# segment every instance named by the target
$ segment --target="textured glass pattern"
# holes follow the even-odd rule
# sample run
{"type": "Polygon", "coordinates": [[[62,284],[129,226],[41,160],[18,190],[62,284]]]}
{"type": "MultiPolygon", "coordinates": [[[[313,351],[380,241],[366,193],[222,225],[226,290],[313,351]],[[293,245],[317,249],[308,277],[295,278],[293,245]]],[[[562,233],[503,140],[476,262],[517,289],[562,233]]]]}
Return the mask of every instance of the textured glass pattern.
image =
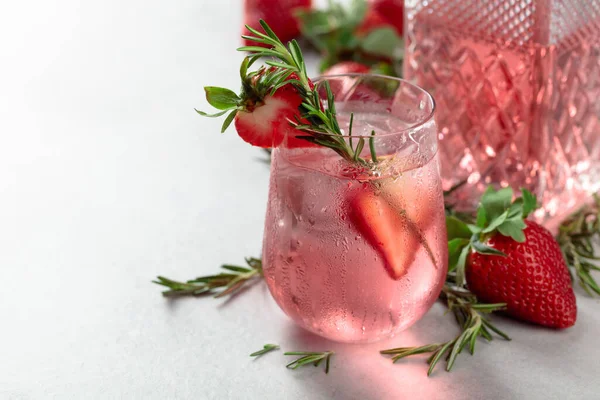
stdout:
{"type": "Polygon", "coordinates": [[[582,0],[556,1],[516,0],[483,1],[479,0],[413,0],[407,2],[407,60],[405,64],[405,75],[432,93],[437,101],[441,146],[440,152],[445,190],[466,179],[467,183],[454,192],[452,200],[463,208],[473,207],[482,190],[489,184],[510,185],[517,189],[525,187],[537,193],[544,207],[535,216],[552,228],[560,218],[584,202],[589,193],[600,189],[600,82],[600,1],[582,0]]]}

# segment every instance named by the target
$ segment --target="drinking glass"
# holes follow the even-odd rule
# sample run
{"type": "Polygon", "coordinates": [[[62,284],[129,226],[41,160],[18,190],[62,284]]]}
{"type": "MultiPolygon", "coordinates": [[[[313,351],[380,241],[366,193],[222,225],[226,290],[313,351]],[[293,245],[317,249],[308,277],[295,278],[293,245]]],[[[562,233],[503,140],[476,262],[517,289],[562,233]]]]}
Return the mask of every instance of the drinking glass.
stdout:
{"type": "Polygon", "coordinates": [[[368,342],[390,337],[413,324],[429,309],[440,293],[447,270],[447,243],[442,189],[437,152],[437,135],[433,98],[424,90],[403,80],[384,76],[355,74],[322,78],[316,81],[319,92],[325,97],[324,82],[328,82],[334,94],[338,120],[346,143],[353,149],[364,145],[359,153],[363,163],[347,161],[330,148],[313,145],[296,137],[308,135],[290,127],[276,135],[282,139],[273,147],[268,206],[264,233],[263,266],[267,284],[278,305],[301,327],[332,340],[344,342],[368,342]],[[352,119],[352,133],[348,128],[352,119]]]}

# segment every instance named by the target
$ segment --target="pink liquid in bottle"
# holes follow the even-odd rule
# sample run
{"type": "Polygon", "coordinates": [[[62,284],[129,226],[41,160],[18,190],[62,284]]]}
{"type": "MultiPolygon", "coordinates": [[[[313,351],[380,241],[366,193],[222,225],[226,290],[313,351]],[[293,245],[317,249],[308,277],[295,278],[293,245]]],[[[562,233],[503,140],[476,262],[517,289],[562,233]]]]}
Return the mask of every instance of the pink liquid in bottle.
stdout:
{"type": "Polygon", "coordinates": [[[554,229],[562,218],[586,201],[590,193],[600,190],[600,104],[597,100],[600,93],[600,2],[596,0],[408,0],[406,4],[407,19],[405,76],[432,93],[437,104],[443,184],[446,190],[462,182],[467,182],[453,193],[451,199],[459,208],[471,209],[488,184],[526,188],[537,194],[542,206],[535,217],[554,229]]]}

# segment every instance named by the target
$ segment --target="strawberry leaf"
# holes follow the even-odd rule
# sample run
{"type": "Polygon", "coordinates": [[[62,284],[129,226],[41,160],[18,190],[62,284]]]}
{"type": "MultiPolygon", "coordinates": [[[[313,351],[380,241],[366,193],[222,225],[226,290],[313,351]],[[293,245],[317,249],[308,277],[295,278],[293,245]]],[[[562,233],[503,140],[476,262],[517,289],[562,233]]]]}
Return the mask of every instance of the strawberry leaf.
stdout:
{"type": "Polygon", "coordinates": [[[482,235],[479,239],[482,243],[497,232],[505,236],[513,238],[516,242],[524,242],[526,239],[523,231],[527,226],[523,220],[534,210],[537,205],[537,201],[534,195],[525,189],[522,190],[524,196],[515,199],[511,204],[513,192],[511,188],[506,188],[496,191],[490,186],[485,192],[482,198],[477,217],[477,226],[484,229],[481,230],[482,235]]]}
{"type": "Polygon", "coordinates": [[[470,239],[473,234],[466,223],[453,216],[447,216],[446,219],[446,224],[448,239],[450,240],[458,238],[466,239],[470,239]]]}
{"type": "Polygon", "coordinates": [[[212,117],[210,118],[222,116],[230,110],[226,110],[218,112],[214,114],[209,114],[199,110],[195,109],[196,112],[201,115],[207,117],[212,117]]]}
{"type": "Polygon", "coordinates": [[[523,230],[527,227],[523,220],[519,217],[511,220],[507,220],[497,228],[498,232],[505,236],[512,237],[516,241],[521,243],[525,242],[526,238],[523,230]]]}
{"type": "Polygon", "coordinates": [[[307,10],[301,9],[296,11],[296,16],[305,35],[310,34],[316,38],[321,35],[331,32],[339,27],[340,23],[339,18],[331,18],[332,12],[331,10],[307,10]]]}
{"type": "Polygon", "coordinates": [[[499,226],[503,224],[506,220],[509,214],[509,211],[506,211],[493,220],[490,223],[486,228],[481,231],[484,233],[488,233],[493,231],[499,226]]]}
{"type": "Polygon", "coordinates": [[[537,203],[537,199],[535,195],[534,195],[529,191],[525,189],[522,189],[523,209],[523,218],[527,218],[529,214],[535,210],[538,207],[537,203]]]}
{"type": "Polygon", "coordinates": [[[448,268],[450,272],[456,269],[456,265],[458,262],[459,257],[464,247],[469,245],[469,239],[457,238],[458,239],[453,239],[448,242],[448,268]]]}
{"type": "Polygon", "coordinates": [[[362,41],[360,45],[363,50],[372,54],[392,59],[397,48],[399,48],[402,43],[402,39],[398,37],[397,32],[392,28],[386,27],[384,28],[376,29],[370,32],[362,41]]]}
{"type": "Polygon", "coordinates": [[[487,245],[483,243],[478,240],[476,240],[471,243],[473,247],[473,249],[479,253],[489,255],[507,256],[506,255],[506,254],[487,245]]]}
{"type": "Polygon", "coordinates": [[[523,212],[523,199],[519,197],[513,202],[507,211],[508,211],[507,219],[520,218],[522,218],[523,212]]]}
{"type": "Polygon", "coordinates": [[[230,112],[230,113],[226,118],[223,124],[221,129],[221,133],[224,133],[229,126],[232,122],[237,114],[238,110],[234,110],[230,112]]]}
{"type": "Polygon", "coordinates": [[[481,206],[478,208],[476,220],[476,225],[481,228],[484,228],[486,224],[487,220],[485,209],[485,208],[481,206]]]}
{"type": "Polygon", "coordinates": [[[238,104],[241,100],[237,94],[230,90],[225,88],[213,87],[208,86],[204,88],[206,93],[206,98],[209,103],[214,107],[220,110],[229,110],[238,106],[238,104]]]}
{"type": "Polygon", "coordinates": [[[467,257],[472,246],[465,246],[461,251],[458,258],[455,269],[456,273],[455,278],[455,283],[457,286],[462,287],[466,284],[466,278],[465,274],[467,257]]]}
{"type": "Polygon", "coordinates": [[[370,72],[374,74],[386,75],[391,76],[395,76],[396,72],[392,64],[391,64],[387,62],[381,62],[372,66],[370,72]]]}
{"type": "Polygon", "coordinates": [[[512,188],[508,187],[496,191],[490,186],[485,192],[482,197],[481,202],[482,207],[485,209],[486,215],[488,220],[493,220],[500,216],[511,204],[513,193],[512,188]]]}
{"type": "Polygon", "coordinates": [[[346,22],[350,28],[354,29],[360,25],[364,19],[366,15],[368,6],[366,0],[353,0],[351,4],[347,14],[348,18],[346,22]]]}
{"type": "Polygon", "coordinates": [[[467,224],[467,225],[469,229],[472,233],[473,234],[478,234],[482,232],[482,229],[476,225],[472,224],[467,224]]]}

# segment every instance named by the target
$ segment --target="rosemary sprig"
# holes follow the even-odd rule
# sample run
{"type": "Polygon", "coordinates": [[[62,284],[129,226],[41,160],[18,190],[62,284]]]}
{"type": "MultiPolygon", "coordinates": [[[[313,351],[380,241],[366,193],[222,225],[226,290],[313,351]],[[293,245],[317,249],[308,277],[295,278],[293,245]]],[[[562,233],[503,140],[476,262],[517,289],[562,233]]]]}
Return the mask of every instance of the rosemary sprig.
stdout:
{"type": "MultiPolygon", "coordinates": [[[[261,19],[260,23],[264,33],[250,27],[245,26],[254,36],[244,35],[243,38],[262,44],[266,44],[270,48],[265,48],[257,46],[246,46],[238,48],[239,51],[245,51],[250,53],[250,60],[255,60],[259,58],[268,58],[266,64],[288,72],[283,74],[278,71],[268,72],[272,74],[278,74],[271,82],[272,92],[286,85],[291,84],[296,88],[303,99],[303,103],[300,107],[303,120],[289,121],[295,128],[307,134],[298,138],[326,147],[330,148],[348,161],[361,164],[366,166],[369,164],[359,156],[364,146],[364,139],[361,137],[355,149],[347,142],[337,120],[335,104],[335,98],[327,81],[324,82],[327,98],[327,107],[323,106],[318,88],[310,82],[301,49],[295,40],[289,42],[287,48],[279,39],[266,22],[261,19]]],[[[369,141],[373,162],[376,162],[374,141],[376,136],[372,133],[369,141]]]]}
{"type": "Polygon", "coordinates": [[[311,364],[317,367],[325,360],[325,373],[327,374],[329,371],[330,363],[330,359],[334,352],[332,351],[327,351],[323,352],[287,352],[283,355],[290,356],[302,356],[297,359],[286,365],[286,368],[294,369],[294,370],[300,367],[311,364]]]}
{"type": "Polygon", "coordinates": [[[252,257],[244,259],[250,268],[232,265],[222,265],[221,268],[229,271],[221,274],[205,276],[183,282],[176,281],[160,276],[156,280],[151,282],[170,288],[162,292],[164,297],[196,296],[214,294],[214,298],[218,298],[233,294],[251,282],[262,277],[262,260],[252,257]],[[220,292],[215,290],[223,288],[220,292]]]}
{"type": "Polygon", "coordinates": [[[571,276],[573,280],[577,279],[581,287],[590,295],[596,294],[600,296],[600,287],[596,281],[591,275],[591,271],[600,271],[600,266],[593,261],[600,261],[600,256],[596,255],[592,244],[600,238],[600,196],[594,195],[592,204],[585,206],[577,212],[565,220],[560,226],[557,238],[566,262],[570,269],[571,276]]]}
{"type": "Polygon", "coordinates": [[[458,336],[444,343],[435,343],[417,347],[402,347],[380,351],[385,355],[392,355],[392,361],[395,363],[403,358],[414,355],[428,353],[432,354],[427,361],[429,365],[428,376],[432,374],[439,361],[445,356],[446,366],[446,371],[450,371],[454,365],[458,356],[468,344],[470,354],[474,354],[477,340],[480,336],[489,342],[493,339],[492,332],[506,340],[511,340],[508,336],[489,321],[484,314],[501,310],[506,306],[502,304],[483,304],[478,302],[474,295],[465,289],[454,285],[454,277],[449,277],[443,288],[440,297],[453,313],[462,331],[458,336]]]}
{"type": "Polygon", "coordinates": [[[257,351],[250,354],[250,357],[257,357],[265,354],[272,351],[280,349],[280,346],[279,346],[275,344],[265,344],[262,349],[257,351]]]}

